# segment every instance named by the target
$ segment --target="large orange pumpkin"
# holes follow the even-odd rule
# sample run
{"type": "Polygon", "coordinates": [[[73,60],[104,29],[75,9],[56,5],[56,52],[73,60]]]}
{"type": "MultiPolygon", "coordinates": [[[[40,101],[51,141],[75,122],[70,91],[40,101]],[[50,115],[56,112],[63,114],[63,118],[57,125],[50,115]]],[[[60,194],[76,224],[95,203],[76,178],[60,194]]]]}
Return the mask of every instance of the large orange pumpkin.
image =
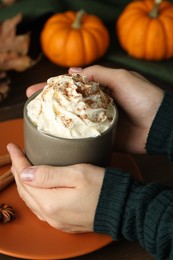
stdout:
{"type": "Polygon", "coordinates": [[[141,1],[137,0],[130,3],[126,7],[122,13],[119,17],[116,26],[116,30],[118,37],[120,43],[123,49],[127,51],[128,54],[134,57],[149,60],[154,60],[156,61],[173,57],[173,3],[166,1],[160,2],[162,1],[145,0],[141,1]]]}
{"type": "Polygon", "coordinates": [[[110,40],[108,31],[101,19],[96,16],[88,14],[83,11],[76,12],[68,11],[64,13],[59,13],[52,16],[47,20],[43,29],[41,33],[41,46],[44,54],[54,63],[58,65],[66,67],[77,66],[81,66],[89,64],[93,62],[104,55],[109,45],[110,40]]]}

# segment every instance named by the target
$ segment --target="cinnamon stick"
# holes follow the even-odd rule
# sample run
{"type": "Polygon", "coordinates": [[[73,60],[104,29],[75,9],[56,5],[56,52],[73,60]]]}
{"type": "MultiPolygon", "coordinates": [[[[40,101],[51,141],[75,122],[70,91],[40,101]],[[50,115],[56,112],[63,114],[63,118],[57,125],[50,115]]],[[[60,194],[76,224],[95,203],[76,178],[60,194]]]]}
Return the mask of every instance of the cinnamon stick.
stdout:
{"type": "Polygon", "coordinates": [[[14,180],[14,177],[12,173],[11,174],[11,170],[8,170],[8,171],[1,175],[0,178],[0,191],[1,191],[11,184],[14,180]]]}
{"type": "Polygon", "coordinates": [[[5,154],[7,155],[0,156],[0,167],[3,166],[7,165],[11,163],[11,160],[9,154],[5,154]]]}

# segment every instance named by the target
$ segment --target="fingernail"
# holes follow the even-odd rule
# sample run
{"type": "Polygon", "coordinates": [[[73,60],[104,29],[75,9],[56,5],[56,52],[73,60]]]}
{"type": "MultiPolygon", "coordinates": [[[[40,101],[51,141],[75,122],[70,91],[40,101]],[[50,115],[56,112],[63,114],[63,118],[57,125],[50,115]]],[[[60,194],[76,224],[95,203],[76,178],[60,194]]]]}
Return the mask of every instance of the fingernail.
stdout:
{"type": "Polygon", "coordinates": [[[35,168],[28,167],[26,168],[21,172],[20,177],[23,181],[29,182],[33,180],[34,179],[35,169],[35,168]]]}
{"type": "Polygon", "coordinates": [[[80,73],[83,69],[80,67],[71,67],[70,70],[71,72],[80,73]]]}
{"type": "Polygon", "coordinates": [[[10,150],[13,149],[14,145],[12,143],[8,143],[10,144],[7,144],[7,148],[8,152],[12,151],[10,150]]]}

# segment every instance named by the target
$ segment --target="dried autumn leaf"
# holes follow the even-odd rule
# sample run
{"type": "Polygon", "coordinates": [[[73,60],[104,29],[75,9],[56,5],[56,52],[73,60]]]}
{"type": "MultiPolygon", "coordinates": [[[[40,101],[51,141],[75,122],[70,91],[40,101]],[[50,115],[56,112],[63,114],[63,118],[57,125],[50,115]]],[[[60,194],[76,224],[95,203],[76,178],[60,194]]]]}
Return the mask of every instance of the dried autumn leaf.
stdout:
{"type": "Polygon", "coordinates": [[[30,41],[30,34],[28,33],[17,35],[16,32],[17,25],[21,22],[22,18],[22,14],[19,14],[14,17],[6,20],[0,24],[0,70],[10,70],[23,71],[34,65],[38,60],[36,61],[32,60],[27,54],[29,49],[30,41]]]}
{"type": "MultiPolygon", "coordinates": [[[[14,59],[18,57],[18,54],[17,53],[13,51],[14,52],[10,51],[12,52],[0,52],[0,67],[2,63],[2,67],[4,63],[5,65],[5,62],[9,62],[7,61],[14,59]]],[[[4,69],[5,71],[5,68],[4,69]]]]}
{"type": "Polygon", "coordinates": [[[6,20],[0,24],[0,52],[8,51],[17,51],[15,52],[25,55],[23,54],[27,54],[29,47],[30,41],[30,37],[29,33],[28,33],[21,35],[16,35],[16,29],[17,25],[21,22],[22,18],[22,14],[19,14],[14,17],[6,20]]]}
{"type": "Polygon", "coordinates": [[[7,97],[10,90],[9,84],[10,82],[9,78],[7,76],[6,72],[0,72],[0,102],[2,101],[7,97]]]}
{"type": "Polygon", "coordinates": [[[23,71],[29,68],[38,62],[38,61],[40,57],[36,60],[32,60],[32,59],[28,54],[28,52],[30,44],[30,34],[28,33],[18,35],[17,32],[17,25],[21,22],[22,18],[22,14],[19,14],[14,17],[10,19],[8,19],[0,23],[0,102],[4,100],[8,95],[10,88],[9,84],[9,80],[4,80],[3,78],[3,74],[7,72],[6,71],[10,70],[23,71]]]}
{"type": "Polygon", "coordinates": [[[32,60],[29,56],[25,55],[22,56],[16,55],[16,57],[8,59],[6,59],[6,60],[1,66],[1,61],[0,64],[0,70],[10,70],[8,69],[12,70],[13,69],[19,72],[23,71],[31,67],[37,63],[37,60],[32,60]]]}

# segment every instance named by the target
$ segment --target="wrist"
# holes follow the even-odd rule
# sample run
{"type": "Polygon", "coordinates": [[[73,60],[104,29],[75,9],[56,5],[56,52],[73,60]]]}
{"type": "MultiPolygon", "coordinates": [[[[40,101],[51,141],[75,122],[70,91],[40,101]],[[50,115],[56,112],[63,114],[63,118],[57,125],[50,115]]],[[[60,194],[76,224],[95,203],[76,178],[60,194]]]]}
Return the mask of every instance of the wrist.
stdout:
{"type": "Polygon", "coordinates": [[[111,236],[116,241],[121,236],[120,232],[120,228],[123,209],[125,207],[127,195],[129,191],[131,184],[131,175],[122,170],[115,168],[107,168],[105,174],[101,191],[95,215],[94,222],[94,231],[100,233],[105,233],[111,236]]]}
{"type": "Polygon", "coordinates": [[[169,151],[172,145],[173,133],[173,93],[168,92],[166,91],[162,102],[159,108],[153,121],[147,138],[146,149],[148,153],[153,154],[167,154],[169,157],[169,151]]]}

